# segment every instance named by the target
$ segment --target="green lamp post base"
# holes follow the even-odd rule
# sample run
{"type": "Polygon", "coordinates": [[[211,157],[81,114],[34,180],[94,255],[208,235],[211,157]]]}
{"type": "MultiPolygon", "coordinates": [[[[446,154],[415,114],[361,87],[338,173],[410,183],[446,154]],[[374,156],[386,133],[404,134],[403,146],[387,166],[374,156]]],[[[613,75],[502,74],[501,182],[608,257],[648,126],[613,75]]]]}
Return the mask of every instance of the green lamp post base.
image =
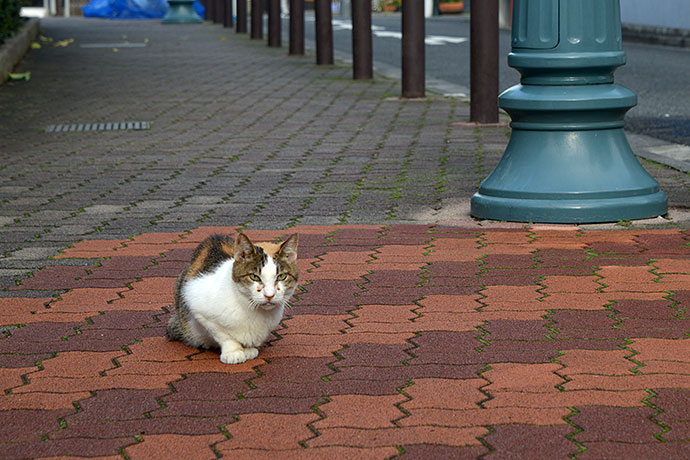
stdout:
{"type": "Polygon", "coordinates": [[[637,103],[637,96],[628,89],[614,83],[614,70],[626,62],[622,48],[619,0],[514,0],[512,39],[513,48],[507,63],[521,72],[521,84],[512,87],[499,96],[499,104],[511,117],[512,131],[510,141],[499,164],[481,184],[471,201],[471,215],[478,218],[522,222],[569,223],[612,222],[656,217],[667,213],[667,196],[635,158],[623,131],[625,113],[637,103]]]}
{"type": "Polygon", "coordinates": [[[602,85],[559,86],[517,85],[500,95],[500,104],[513,118],[511,139],[499,164],[483,182],[471,201],[471,214],[476,217],[495,220],[555,223],[578,223],[611,222],[649,218],[667,214],[667,197],[658,184],[637,161],[628,143],[623,129],[625,112],[636,103],[636,95],[621,85],[602,85]]]}
{"type": "Polygon", "coordinates": [[[202,19],[197,15],[193,8],[194,0],[168,0],[169,8],[168,12],[162,21],[162,24],[190,24],[201,23],[202,19]]]}

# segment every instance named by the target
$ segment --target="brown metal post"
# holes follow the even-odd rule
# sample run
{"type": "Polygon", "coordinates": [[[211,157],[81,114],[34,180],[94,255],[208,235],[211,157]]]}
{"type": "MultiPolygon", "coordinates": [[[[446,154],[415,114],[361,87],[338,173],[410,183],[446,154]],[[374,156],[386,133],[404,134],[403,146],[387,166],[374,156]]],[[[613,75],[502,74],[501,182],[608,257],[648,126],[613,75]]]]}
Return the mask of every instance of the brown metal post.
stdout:
{"type": "Polygon", "coordinates": [[[236,33],[247,33],[247,0],[237,0],[236,6],[237,10],[236,33]]]}
{"type": "Polygon", "coordinates": [[[351,0],[352,21],[353,79],[369,79],[373,78],[373,61],[371,19],[371,0],[351,0]]]}
{"type": "Polygon", "coordinates": [[[304,36],[304,0],[290,0],[290,7],[289,54],[292,55],[305,55],[304,36]]]}
{"type": "Polygon", "coordinates": [[[483,0],[471,2],[470,47],[470,121],[481,123],[498,123],[498,88],[499,82],[498,71],[499,67],[498,56],[498,0],[483,0]]]}
{"type": "Polygon", "coordinates": [[[281,47],[281,29],[280,6],[280,0],[268,0],[268,47],[281,47]]]}
{"type": "Polygon", "coordinates": [[[263,0],[251,0],[251,22],[250,39],[263,39],[263,0]]]}
{"type": "Polygon", "coordinates": [[[216,24],[223,23],[225,12],[225,1],[223,0],[211,0],[215,2],[214,17],[213,21],[215,25],[216,24]]]}
{"type": "Polygon", "coordinates": [[[333,46],[332,19],[331,4],[331,0],[315,0],[315,19],[316,23],[315,27],[316,37],[316,61],[317,65],[331,65],[334,63],[333,46]]]}
{"type": "Polygon", "coordinates": [[[232,0],[221,0],[225,3],[224,12],[223,23],[224,27],[229,28],[234,26],[233,15],[233,7],[232,0]]]}
{"type": "Polygon", "coordinates": [[[408,98],[425,97],[425,35],[424,12],[424,2],[420,1],[402,1],[402,97],[408,98]]]}
{"type": "Polygon", "coordinates": [[[215,0],[206,0],[205,6],[204,19],[207,20],[212,21],[213,19],[214,12],[215,0]]]}

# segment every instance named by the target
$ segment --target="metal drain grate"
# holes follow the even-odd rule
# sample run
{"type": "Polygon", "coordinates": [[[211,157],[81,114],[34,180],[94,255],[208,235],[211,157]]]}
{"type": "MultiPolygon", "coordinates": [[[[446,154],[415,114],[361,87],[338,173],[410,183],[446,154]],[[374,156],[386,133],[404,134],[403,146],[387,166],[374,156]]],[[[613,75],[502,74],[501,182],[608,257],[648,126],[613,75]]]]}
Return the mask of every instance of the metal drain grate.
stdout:
{"type": "Polygon", "coordinates": [[[48,125],[45,130],[47,132],[74,132],[97,131],[135,130],[147,130],[151,128],[151,122],[112,122],[110,123],[98,123],[76,124],[68,124],[48,125]]]}
{"type": "Polygon", "coordinates": [[[131,42],[124,42],[120,43],[92,43],[80,44],[80,48],[142,48],[147,46],[147,43],[131,42]]]}

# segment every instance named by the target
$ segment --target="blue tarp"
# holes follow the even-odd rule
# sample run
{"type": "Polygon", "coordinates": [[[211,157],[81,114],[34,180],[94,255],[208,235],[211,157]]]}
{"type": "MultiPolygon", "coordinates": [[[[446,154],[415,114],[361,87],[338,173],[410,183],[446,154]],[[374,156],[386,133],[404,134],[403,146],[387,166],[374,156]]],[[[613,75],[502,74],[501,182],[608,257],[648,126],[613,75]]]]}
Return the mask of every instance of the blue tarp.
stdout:
{"type": "MultiPolygon", "coordinates": [[[[84,17],[92,17],[118,19],[152,19],[163,18],[169,9],[166,0],[93,0],[82,8],[84,17]]],[[[204,8],[200,1],[196,0],[193,5],[195,11],[200,17],[204,18],[204,8]]]]}

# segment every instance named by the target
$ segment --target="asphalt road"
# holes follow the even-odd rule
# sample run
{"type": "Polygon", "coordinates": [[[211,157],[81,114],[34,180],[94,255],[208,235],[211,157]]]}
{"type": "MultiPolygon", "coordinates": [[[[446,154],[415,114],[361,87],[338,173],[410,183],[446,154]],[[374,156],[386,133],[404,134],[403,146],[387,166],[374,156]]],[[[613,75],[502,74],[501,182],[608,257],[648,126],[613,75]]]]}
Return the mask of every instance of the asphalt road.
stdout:
{"type": "MultiPolygon", "coordinates": [[[[625,42],[624,49],[627,55],[628,63],[616,71],[616,83],[624,85],[638,94],[638,105],[629,112],[627,118],[627,129],[632,132],[644,134],[671,142],[690,145],[690,50],[671,47],[625,42]]],[[[427,37],[426,56],[426,82],[432,80],[456,86],[458,92],[468,92],[470,71],[469,18],[464,16],[439,16],[426,19],[425,32],[427,37]]],[[[401,14],[374,14],[372,19],[374,64],[399,70],[401,58],[401,14]]],[[[519,82],[519,73],[507,65],[507,56],[510,51],[510,30],[501,30],[499,44],[499,87],[501,91],[519,82]]],[[[335,15],[333,19],[335,53],[351,54],[351,24],[349,19],[335,15]]],[[[307,15],[305,33],[307,40],[314,40],[313,16],[307,15]]]]}

